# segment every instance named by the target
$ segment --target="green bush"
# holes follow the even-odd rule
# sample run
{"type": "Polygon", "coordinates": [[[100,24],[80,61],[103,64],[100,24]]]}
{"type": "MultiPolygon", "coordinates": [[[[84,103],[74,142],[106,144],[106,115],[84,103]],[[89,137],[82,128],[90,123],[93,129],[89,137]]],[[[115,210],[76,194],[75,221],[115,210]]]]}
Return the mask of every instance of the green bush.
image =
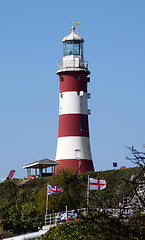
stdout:
{"type": "Polygon", "coordinates": [[[97,212],[99,213],[92,214],[82,218],[80,221],[77,221],[69,222],[59,226],[51,228],[48,232],[43,239],[44,240],[51,240],[55,239],[66,240],[76,240],[74,239],[93,240],[95,239],[100,240],[117,240],[138,239],[145,239],[145,235],[144,231],[145,225],[145,221],[144,217],[140,216],[141,215],[131,217],[127,223],[125,220],[119,221],[119,219],[117,218],[110,218],[104,213],[103,213],[97,212]],[[135,219],[138,220],[138,225],[135,221],[135,219]]]}

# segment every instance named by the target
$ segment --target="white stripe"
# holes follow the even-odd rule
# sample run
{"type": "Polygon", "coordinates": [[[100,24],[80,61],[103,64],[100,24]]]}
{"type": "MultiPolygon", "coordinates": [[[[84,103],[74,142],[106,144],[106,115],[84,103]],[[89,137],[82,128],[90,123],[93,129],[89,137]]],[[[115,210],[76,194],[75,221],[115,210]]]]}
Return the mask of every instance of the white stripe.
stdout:
{"type": "Polygon", "coordinates": [[[69,159],[83,159],[92,160],[91,152],[90,147],[90,142],[88,137],[74,137],[70,136],[68,137],[59,137],[57,141],[57,146],[56,159],[54,160],[69,159]]]}
{"type": "Polygon", "coordinates": [[[59,102],[59,115],[64,114],[86,114],[87,116],[88,112],[87,95],[87,93],[82,91],[80,92],[73,91],[71,92],[64,92],[60,93],[59,102]]]}

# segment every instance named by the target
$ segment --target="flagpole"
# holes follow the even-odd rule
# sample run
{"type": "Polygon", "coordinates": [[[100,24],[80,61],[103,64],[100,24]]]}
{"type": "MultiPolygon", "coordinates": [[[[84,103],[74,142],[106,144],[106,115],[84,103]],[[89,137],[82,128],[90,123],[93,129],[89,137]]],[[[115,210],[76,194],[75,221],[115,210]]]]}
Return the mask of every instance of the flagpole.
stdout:
{"type": "Polygon", "coordinates": [[[46,224],[47,215],[48,203],[48,188],[49,182],[47,185],[47,189],[46,202],[46,209],[45,222],[45,226],[46,224]]]}
{"type": "Polygon", "coordinates": [[[88,180],[87,193],[87,210],[88,212],[89,200],[89,174],[88,176],[88,180]]]}

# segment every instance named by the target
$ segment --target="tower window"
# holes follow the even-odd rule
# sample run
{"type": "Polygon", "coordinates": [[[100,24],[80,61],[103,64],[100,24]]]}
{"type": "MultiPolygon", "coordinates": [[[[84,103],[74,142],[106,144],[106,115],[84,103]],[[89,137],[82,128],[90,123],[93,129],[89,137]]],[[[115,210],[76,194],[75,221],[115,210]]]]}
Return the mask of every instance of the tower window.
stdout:
{"type": "Polygon", "coordinates": [[[83,122],[80,122],[80,130],[82,133],[83,129],[83,122]]]}
{"type": "Polygon", "coordinates": [[[60,97],[63,98],[63,94],[64,93],[60,92],[60,97]]]}
{"type": "Polygon", "coordinates": [[[60,81],[63,82],[64,78],[63,80],[63,77],[60,77],[60,81]]]}
{"type": "Polygon", "coordinates": [[[78,75],[77,78],[77,80],[80,80],[80,75],[78,75]]]}

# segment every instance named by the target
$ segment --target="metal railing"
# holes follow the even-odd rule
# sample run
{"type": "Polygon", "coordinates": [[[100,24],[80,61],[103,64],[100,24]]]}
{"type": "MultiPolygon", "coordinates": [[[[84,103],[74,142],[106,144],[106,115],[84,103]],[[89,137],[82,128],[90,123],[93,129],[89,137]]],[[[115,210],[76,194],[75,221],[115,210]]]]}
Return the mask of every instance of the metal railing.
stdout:
{"type": "Polygon", "coordinates": [[[47,215],[45,215],[45,225],[55,225],[60,224],[64,222],[76,219],[78,215],[75,211],[76,210],[67,210],[69,211],[65,210],[67,211],[57,212],[59,213],[54,213],[47,215]]]}
{"type": "Polygon", "coordinates": [[[65,68],[81,68],[88,69],[88,62],[86,61],[81,61],[78,59],[73,59],[75,60],[70,60],[62,61],[58,63],[59,69],[60,70],[64,69],[65,68]]]}
{"type": "MultiPolygon", "coordinates": [[[[102,211],[108,214],[108,216],[120,217],[126,217],[132,215],[135,211],[135,209],[127,208],[107,208],[103,210],[104,209],[94,208],[90,208],[89,211],[85,208],[81,209],[77,209],[77,213],[75,210],[68,210],[56,213],[52,213],[52,214],[45,215],[45,224],[44,228],[50,226],[55,226],[61,224],[65,223],[63,222],[71,221],[77,219],[78,219],[82,216],[84,216],[90,212],[102,212],[102,211]]],[[[141,212],[143,214],[145,214],[145,209],[142,209],[141,212]]]]}

